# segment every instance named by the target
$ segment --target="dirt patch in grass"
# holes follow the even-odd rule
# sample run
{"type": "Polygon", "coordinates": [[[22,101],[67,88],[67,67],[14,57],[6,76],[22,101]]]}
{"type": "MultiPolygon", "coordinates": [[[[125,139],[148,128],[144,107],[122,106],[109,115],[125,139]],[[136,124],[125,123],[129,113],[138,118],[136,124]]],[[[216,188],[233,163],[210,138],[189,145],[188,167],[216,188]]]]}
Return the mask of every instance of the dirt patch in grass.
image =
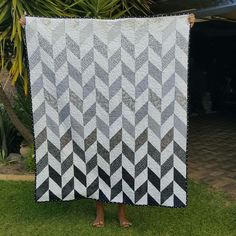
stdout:
{"type": "Polygon", "coordinates": [[[10,164],[0,164],[0,174],[4,174],[21,175],[26,175],[33,174],[33,172],[27,171],[25,168],[23,163],[12,163],[10,164]]]}

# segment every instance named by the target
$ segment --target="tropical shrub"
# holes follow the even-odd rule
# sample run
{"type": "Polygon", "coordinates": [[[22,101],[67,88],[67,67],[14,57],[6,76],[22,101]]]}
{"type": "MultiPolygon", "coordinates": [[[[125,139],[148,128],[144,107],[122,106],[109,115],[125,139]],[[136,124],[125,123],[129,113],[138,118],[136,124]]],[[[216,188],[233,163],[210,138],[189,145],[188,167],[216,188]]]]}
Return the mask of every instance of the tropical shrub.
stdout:
{"type": "Polygon", "coordinates": [[[1,104],[0,105],[0,162],[5,162],[6,164],[6,159],[10,152],[15,151],[15,146],[17,142],[16,141],[19,136],[17,131],[11,122],[8,116],[8,115],[1,104]]]}
{"type": "Polygon", "coordinates": [[[23,122],[27,129],[28,129],[32,132],[31,133],[33,132],[32,121],[31,101],[31,100],[30,96],[24,96],[23,81],[22,79],[18,79],[16,83],[16,88],[17,92],[14,97],[13,101],[13,108],[19,119],[23,122]]]}
{"type": "Polygon", "coordinates": [[[29,152],[27,154],[26,158],[24,160],[25,167],[27,171],[34,172],[35,168],[35,164],[34,153],[34,146],[32,143],[30,146],[29,152]]]}

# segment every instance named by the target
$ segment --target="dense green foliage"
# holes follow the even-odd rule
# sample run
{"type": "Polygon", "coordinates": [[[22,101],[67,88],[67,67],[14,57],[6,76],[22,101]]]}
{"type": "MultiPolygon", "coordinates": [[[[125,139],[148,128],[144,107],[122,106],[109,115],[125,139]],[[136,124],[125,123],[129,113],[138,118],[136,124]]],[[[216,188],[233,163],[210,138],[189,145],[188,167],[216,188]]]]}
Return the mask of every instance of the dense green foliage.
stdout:
{"type": "Polygon", "coordinates": [[[8,155],[14,148],[13,146],[17,138],[17,131],[11,122],[11,121],[3,106],[0,103],[0,163],[2,163],[6,162],[6,159],[8,155]]]}

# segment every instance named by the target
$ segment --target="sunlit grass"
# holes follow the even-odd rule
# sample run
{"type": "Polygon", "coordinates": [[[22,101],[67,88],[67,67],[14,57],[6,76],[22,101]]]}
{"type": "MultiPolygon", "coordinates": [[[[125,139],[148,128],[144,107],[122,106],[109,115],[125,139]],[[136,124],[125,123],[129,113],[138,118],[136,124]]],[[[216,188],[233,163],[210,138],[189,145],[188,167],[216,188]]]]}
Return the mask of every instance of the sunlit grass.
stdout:
{"type": "Polygon", "coordinates": [[[117,218],[117,206],[114,204],[106,204],[105,208],[106,212],[106,227],[102,229],[91,228],[90,224],[93,220],[95,216],[95,204],[94,200],[88,199],[84,199],[67,202],[58,202],[34,203],[34,184],[31,182],[16,182],[0,181],[0,235],[34,236],[35,235],[45,236],[62,235],[104,235],[138,235],[185,236],[206,236],[210,235],[215,236],[236,236],[236,202],[232,201],[226,197],[226,195],[209,191],[206,186],[189,181],[188,186],[188,194],[189,200],[187,208],[168,208],[149,206],[127,206],[127,213],[128,217],[133,223],[133,227],[129,229],[120,229],[117,218]]]}

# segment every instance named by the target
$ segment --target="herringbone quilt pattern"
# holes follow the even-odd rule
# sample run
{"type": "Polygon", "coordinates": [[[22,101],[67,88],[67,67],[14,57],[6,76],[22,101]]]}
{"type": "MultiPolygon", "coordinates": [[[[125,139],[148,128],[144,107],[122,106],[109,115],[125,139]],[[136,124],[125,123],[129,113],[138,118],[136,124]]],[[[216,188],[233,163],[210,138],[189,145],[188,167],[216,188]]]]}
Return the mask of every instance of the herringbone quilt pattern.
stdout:
{"type": "Polygon", "coordinates": [[[187,105],[189,32],[188,15],[176,15],[146,18],[125,18],[113,20],[26,17],[26,36],[32,106],[36,169],[36,201],[41,202],[56,200],[70,200],[82,198],[90,198],[108,202],[142,205],[155,205],[171,207],[185,207],[187,199],[186,175],[187,105]]]}

